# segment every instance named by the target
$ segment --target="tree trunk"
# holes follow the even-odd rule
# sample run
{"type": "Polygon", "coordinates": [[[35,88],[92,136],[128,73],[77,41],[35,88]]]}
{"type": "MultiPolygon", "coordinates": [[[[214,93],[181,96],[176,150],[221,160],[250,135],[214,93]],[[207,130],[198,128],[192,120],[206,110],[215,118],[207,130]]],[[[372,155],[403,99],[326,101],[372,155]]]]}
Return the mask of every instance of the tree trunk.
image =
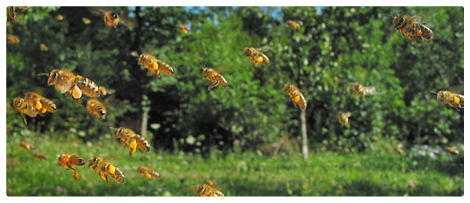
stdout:
{"type": "Polygon", "coordinates": [[[308,157],[308,150],[307,133],[307,128],[306,115],[305,110],[301,110],[300,116],[301,126],[302,144],[302,152],[304,159],[304,161],[307,161],[308,157]]]}

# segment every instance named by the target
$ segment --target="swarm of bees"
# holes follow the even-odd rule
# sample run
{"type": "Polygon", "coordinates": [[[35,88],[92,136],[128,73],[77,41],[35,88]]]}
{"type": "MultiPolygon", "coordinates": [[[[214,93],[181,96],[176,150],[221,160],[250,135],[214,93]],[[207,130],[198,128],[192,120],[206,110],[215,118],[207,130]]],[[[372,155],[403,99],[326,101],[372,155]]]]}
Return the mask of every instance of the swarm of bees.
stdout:
{"type": "Polygon", "coordinates": [[[210,68],[205,67],[202,72],[202,75],[208,80],[212,82],[212,83],[208,88],[208,90],[210,90],[215,87],[218,86],[225,88],[227,87],[227,82],[225,78],[220,74],[216,71],[210,68]]]}
{"type": "Polygon", "coordinates": [[[422,42],[426,42],[434,37],[433,32],[430,28],[423,24],[419,22],[416,18],[398,14],[394,17],[393,22],[393,27],[396,29],[404,36],[406,35],[408,38],[412,39],[413,43],[416,45],[415,39],[416,39],[422,42]]]}
{"type": "Polygon", "coordinates": [[[174,74],[174,69],[169,65],[162,61],[158,59],[154,56],[149,54],[141,54],[138,61],[138,65],[143,65],[146,69],[147,67],[148,71],[147,75],[150,75],[155,74],[158,80],[160,77],[160,72],[161,72],[169,76],[173,76],[175,73],[174,74]]]}
{"type": "Polygon", "coordinates": [[[116,129],[116,134],[115,138],[120,140],[124,147],[128,146],[130,147],[129,154],[131,158],[134,152],[135,152],[137,147],[141,149],[142,151],[149,152],[150,148],[150,146],[148,142],[144,138],[137,134],[132,130],[128,128],[123,127],[119,127],[121,128],[116,129]]]}
{"type": "Polygon", "coordinates": [[[269,46],[265,46],[260,48],[246,47],[244,49],[244,53],[248,58],[252,59],[252,63],[256,66],[260,63],[266,66],[269,65],[269,58],[263,53],[260,51],[266,51],[270,49],[269,46]]]}
{"type": "Polygon", "coordinates": [[[100,157],[94,156],[89,160],[89,167],[91,167],[96,171],[94,172],[98,172],[100,178],[101,178],[107,182],[108,186],[110,186],[108,178],[108,175],[117,182],[121,184],[125,182],[125,177],[121,170],[114,165],[110,163],[105,159],[100,157]]]}
{"type": "Polygon", "coordinates": [[[294,104],[294,106],[298,106],[303,110],[305,110],[307,106],[307,102],[304,96],[301,92],[296,86],[289,83],[286,83],[284,87],[284,92],[289,95],[294,104]]]}
{"type": "Polygon", "coordinates": [[[161,175],[157,172],[145,166],[140,166],[137,168],[137,172],[141,174],[142,175],[144,175],[147,179],[151,179],[153,177],[158,179],[160,176],[161,175]]]}

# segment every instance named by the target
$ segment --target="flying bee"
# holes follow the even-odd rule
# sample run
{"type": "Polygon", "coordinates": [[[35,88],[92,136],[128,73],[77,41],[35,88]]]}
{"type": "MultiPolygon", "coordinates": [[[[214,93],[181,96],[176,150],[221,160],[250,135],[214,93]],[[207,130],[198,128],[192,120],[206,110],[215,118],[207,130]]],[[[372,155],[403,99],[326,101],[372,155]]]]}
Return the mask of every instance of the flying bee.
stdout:
{"type": "Polygon", "coordinates": [[[460,111],[459,108],[464,108],[464,95],[463,95],[449,91],[439,91],[438,93],[432,92],[433,93],[437,94],[437,100],[445,103],[452,107],[453,107],[458,111],[460,111]]]}
{"type": "Polygon", "coordinates": [[[137,168],[137,172],[138,172],[142,175],[144,175],[147,179],[151,179],[152,176],[156,178],[159,178],[160,176],[161,175],[157,172],[145,166],[140,166],[137,168]]]}
{"type": "Polygon", "coordinates": [[[56,104],[54,103],[50,100],[46,98],[41,96],[40,94],[33,92],[29,92],[25,94],[25,96],[24,100],[32,105],[32,106],[39,112],[37,113],[41,115],[47,111],[51,112],[55,112],[57,109],[56,104]]]}
{"type": "Polygon", "coordinates": [[[121,143],[123,143],[125,147],[129,145],[130,147],[129,153],[131,158],[137,147],[146,152],[149,152],[150,148],[150,146],[148,142],[144,138],[137,134],[129,128],[121,127],[116,130],[116,134],[115,139],[120,139],[121,143]]]}
{"type": "MultiPolygon", "coordinates": [[[[54,69],[49,73],[48,86],[55,85],[56,90],[64,94],[68,99],[68,93],[70,93],[75,104],[81,105],[79,100],[83,94],[87,95],[91,97],[99,97],[100,95],[99,88],[94,82],[89,79],[79,75],[76,76],[72,73],[68,71],[54,69]]],[[[37,76],[43,75],[47,75],[47,73],[42,73],[37,76]]]]}
{"type": "Polygon", "coordinates": [[[201,196],[218,197],[223,196],[225,195],[221,192],[206,184],[198,184],[196,188],[196,193],[201,196]]]}
{"type": "Polygon", "coordinates": [[[453,155],[458,155],[459,153],[459,151],[454,147],[445,147],[444,150],[445,151],[450,154],[453,155]]]}
{"type": "Polygon", "coordinates": [[[74,171],[73,176],[74,179],[78,181],[78,175],[79,175],[75,168],[73,168],[73,166],[82,167],[85,165],[85,160],[81,157],[77,155],[69,154],[65,154],[67,153],[60,155],[57,162],[59,166],[63,167],[68,170],[72,170],[74,171]]]}
{"type": "Polygon", "coordinates": [[[337,114],[339,121],[343,126],[347,124],[349,120],[349,118],[351,115],[351,113],[350,112],[344,113],[346,112],[339,111],[338,116],[337,114]]]}
{"type": "Polygon", "coordinates": [[[298,22],[296,21],[288,20],[286,23],[290,28],[294,30],[299,28],[300,26],[298,22]]]}
{"type": "Polygon", "coordinates": [[[15,44],[20,42],[20,40],[15,36],[11,34],[8,34],[7,37],[10,41],[11,43],[15,44]]]}
{"type": "Polygon", "coordinates": [[[100,157],[94,156],[89,160],[89,167],[92,167],[95,171],[99,173],[99,177],[106,181],[108,185],[109,186],[110,186],[107,175],[108,175],[112,178],[117,182],[120,183],[124,183],[125,181],[125,177],[122,172],[121,170],[120,170],[114,165],[110,163],[105,159],[100,157]]]}
{"type": "Polygon", "coordinates": [[[99,86],[99,88],[100,96],[104,96],[108,94],[112,94],[116,92],[115,91],[114,89],[108,89],[102,86],[99,86]]]}
{"type": "Polygon", "coordinates": [[[16,21],[18,21],[18,19],[16,17],[15,7],[14,6],[10,6],[9,8],[8,6],[9,12],[9,14],[12,19],[16,21]]]}
{"type": "Polygon", "coordinates": [[[142,65],[146,68],[149,69],[147,75],[150,75],[155,74],[158,80],[160,77],[160,72],[162,72],[167,75],[172,77],[175,73],[174,74],[174,69],[169,65],[162,61],[158,59],[154,56],[149,54],[141,54],[138,61],[138,65],[142,65]]]}
{"type": "Polygon", "coordinates": [[[365,95],[370,95],[375,94],[375,87],[366,87],[361,84],[357,82],[353,83],[352,83],[348,86],[354,90],[354,94],[361,95],[363,99],[364,101],[365,99],[365,95]]]}
{"type": "Polygon", "coordinates": [[[113,8],[109,7],[88,7],[89,11],[90,11],[94,14],[104,16],[104,21],[107,27],[116,27],[120,23],[126,26],[130,27],[134,27],[135,22],[128,17],[129,12],[126,6],[125,8],[124,6],[122,14],[114,11],[113,12],[113,8]]]}
{"type": "Polygon", "coordinates": [[[208,88],[208,90],[210,90],[215,87],[218,86],[225,88],[227,87],[227,82],[225,78],[220,74],[216,71],[210,68],[205,67],[202,72],[205,78],[212,82],[212,83],[208,88]]]}
{"type": "Polygon", "coordinates": [[[38,111],[29,103],[24,100],[24,99],[18,97],[16,98],[15,98],[13,102],[13,106],[19,111],[24,120],[25,125],[27,125],[27,121],[25,116],[23,115],[25,114],[31,117],[36,117],[38,113],[38,111]]]}
{"type": "Polygon", "coordinates": [[[269,49],[269,46],[265,46],[260,48],[246,47],[244,49],[244,53],[248,58],[252,59],[252,63],[256,66],[260,63],[267,66],[268,64],[269,66],[269,58],[263,53],[260,51],[264,51],[269,49]]]}
{"type": "Polygon", "coordinates": [[[96,99],[89,99],[87,103],[87,109],[92,115],[97,117],[101,119],[102,120],[104,120],[107,112],[105,107],[101,102],[96,99]]]}
{"type": "Polygon", "coordinates": [[[91,23],[91,20],[87,19],[89,18],[84,18],[84,16],[82,19],[83,23],[87,25],[91,23]]]}
{"type": "Polygon", "coordinates": [[[425,25],[421,23],[415,18],[404,15],[399,14],[394,17],[393,22],[393,27],[396,29],[404,36],[406,35],[408,38],[412,39],[413,42],[416,46],[415,38],[423,42],[425,42],[433,38],[433,32],[430,28],[425,25]]]}
{"type": "Polygon", "coordinates": [[[178,28],[179,29],[185,34],[186,34],[191,30],[189,28],[184,25],[179,25],[178,28]]]}
{"type": "Polygon", "coordinates": [[[47,159],[46,156],[37,152],[35,153],[34,154],[34,158],[35,158],[42,161],[43,160],[47,159]]]}
{"type": "Polygon", "coordinates": [[[394,150],[395,151],[400,154],[403,155],[405,153],[403,149],[402,150],[402,145],[400,144],[398,145],[393,148],[394,150]]]}
{"type": "Polygon", "coordinates": [[[34,148],[34,146],[29,144],[26,142],[22,142],[18,145],[27,151],[29,150],[33,150],[34,148]]]}
{"type": "Polygon", "coordinates": [[[294,106],[298,105],[302,110],[305,110],[307,106],[307,102],[304,96],[301,92],[296,86],[289,83],[286,83],[284,87],[284,92],[288,94],[292,100],[294,104],[294,106]]]}
{"type": "Polygon", "coordinates": [[[48,47],[44,44],[42,42],[40,45],[40,50],[43,51],[48,51],[48,47]]]}
{"type": "Polygon", "coordinates": [[[59,16],[58,14],[55,18],[60,21],[63,20],[63,16],[59,14],[59,16]]]}

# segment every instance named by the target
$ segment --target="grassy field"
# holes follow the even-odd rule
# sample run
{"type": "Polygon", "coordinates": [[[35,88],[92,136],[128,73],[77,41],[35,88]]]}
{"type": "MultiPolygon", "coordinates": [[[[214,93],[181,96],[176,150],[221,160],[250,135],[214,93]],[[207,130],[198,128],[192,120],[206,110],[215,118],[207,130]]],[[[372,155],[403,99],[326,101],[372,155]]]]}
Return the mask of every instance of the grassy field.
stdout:
{"type": "Polygon", "coordinates": [[[302,157],[282,154],[271,157],[262,156],[257,153],[233,153],[223,157],[216,152],[212,154],[210,159],[204,159],[199,155],[179,153],[171,154],[153,149],[148,153],[143,152],[138,149],[131,159],[128,154],[129,148],[124,148],[110,135],[106,135],[95,141],[84,143],[78,143],[75,137],[52,139],[50,135],[37,135],[28,131],[20,131],[8,134],[6,147],[7,157],[6,185],[11,190],[6,194],[10,196],[196,196],[195,186],[209,179],[220,185],[219,189],[227,196],[407,196],[462,196],[464,192],[464,177],[463,152],[451,159],[433,159],[421,156],[401,155],[393,151],[391,146],[385,141],[370,148],[364,153],[340,154],[326,151],[310,152],[308,161],[303,161],[302,157]],[[88,164],[78,169],[80,182],[72,178],[72,172],[58,166],[56,162],[57,156],[63,153],[77,154],[87,160],[96,155],[107,159],[118,167],[124,173],[126,180],[124,184],[119,184],[110,178],[110,188],[88,164]],[[152,168],[160,173],[161,179],[147,179],[135,171],[140,164],[152,168]],[[47,156],[47,160],[43,161],[33,158],[33,151],[27,151],[19,147],[19,143],[26,140],[35,146],[37,151],[47,156]],[[414,186],[407,186],[411,180],[414,186]]]}

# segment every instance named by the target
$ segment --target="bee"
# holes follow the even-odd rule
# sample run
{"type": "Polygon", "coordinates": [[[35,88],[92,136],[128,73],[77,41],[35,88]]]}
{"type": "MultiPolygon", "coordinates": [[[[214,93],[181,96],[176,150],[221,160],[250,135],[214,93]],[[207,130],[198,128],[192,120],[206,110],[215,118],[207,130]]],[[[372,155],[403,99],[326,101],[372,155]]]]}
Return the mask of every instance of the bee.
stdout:
{"type": "Polygon", "coordinates": [[[350,112],[344,113],[346,112],[339,111],[338,116],[337,114],[339,121],[343,126],[347,124],[349,120],[349,118],[351,115],[351,113],[350,112]]]}
{"type": "Polygon", "coordinates": [[[357,82],[353,83],[352,83],[348,86],[354,90],[354,94],[361,95],[363,99],[364,101],[365,99],[365,95],[370,95],[375,94],[375,87],[366,87],[361,84],[357,82]]]}
{"type": "Polygon", "coordinates": [[[91,20],[87,19],[89,18],[84,18],[83,16],[82,20],[85,25],[86,23],[86,25],[91,23],[91,20]]]}
{"type": "Polygon", "coordinates": [[[445,151],[452,155],[458,155],[459,153],[459,151],[454,147],[445,147],[444,150],[445,151]]]}
{"type": "Polygon", "coordinates": [[[212,83],[208,88],[208,90],[210,90],[215,87],[218,86],[225,88],[227,87],[227,82],[225,78],[220,74],[216,71],[210,68],[205,67],[202,72],[205,78],[212,82],[212,83]]]}
{"type": "Polygon", "coordinates": [[[121,170],[120,170],[114,165],[110,163],[105,159],[100,157],[94,156],[89,160],[89,167],[92,167],[95,171],[99,173],[99,177],[106,181],[108,185],[109,186],[110,186],[107,175],[108,175],[112,178],[117,182],[121,184],[125,182],[125,177],[122,172],[121,170]]]}
{"type": "Polygon", "coordinates": [[[102,86],[98,86],[100,87],[98,88],[100,93],[100,96],[104,96],[108,94],[112,94],[116,92],[115,91],[114,89],[108,89],[102,86]]]}
{"type": "Polygon", "coordinates": [[[20,42],[20,40],[15,36],[11,34],[8,34],[7,38],[9,39],[11,43],[15,44],[20,42]]]}
{"type": "Polygon", "coordinates": [[[128,128],[122,127],[121,127],[116,130],[116,134],[115,139],[120,139],[121,143],[123,143],[125,148],[128,144],[130,147],[129,152],[131,158],[134,152],[135,152],[137,147],[146,152],[149,152],[150,148],[150,146],[148,142],[144,138],[137,134],[132,130],[128,128]]]}
{"type": "Polygon", "coordinates": [[[35,153],[34,154],[34,158],[41,160],[41,161],[47,159],[46,156],[37,152],[35,153]]]}
{"type": "Polygon", "coordinates": [[[85,160],[81,157],[77,155],[69,154],[65,153],[65,154],[60,155],[58,159],[58,166],[64,167],[65,169],[74,171],[73,176],[74,179],[78,181],[78,175],[79,175],[75,168],[73,168],[73,166],[82,167],[85,165],[85,160]]]}
{"type": "Polygon", "coordinates": [[[294,30],[299,28],[300,26],[298,22],[296,21],[288,20],[286,23],[290,28],[294,30]]]}
{"type": "Polygon", "coordinates": [[[142,175],[144,175],[147,179],[151,179],[152,176],[156,178],[159,178],[160,176],[161,175],[157,172],[145,166],[140,166],[137,168],[137,172],[138,172],[142,175]]]}
{"type": "Polygon", "coordinates": [[[42,42],[40,45],[40,50],[43,51],[48,51],[48,47],[44,44],[42,42]]]}
{"type": "Polygon", "coordinates": [[[24,100],[24,99],[18,97],[16,98],[15,98],[13,102],[13,106],[19,111],[24,120],[25,125],[27,125],[27,121],[25,116],[23,115],[25,114],[31,117],[36,117],[38,113],[36,109],[29,103],[24,100]]]}
{"type": "Polygon", "coordinates": [[[55,18],[60,21],[63,20],[63,16],[59,14],[59,16],[58,14],[55,18]]]}
{"type": "Polygon", "coordinates": [[[155,74],[158,80],[160,77],[160,72],[162,72],[167,75],[172,77],[175,73],[174,74],[174,69],[169,65],[162,61],[158,59],[154,56],[149,54],[141,54],[138,61],[138,65],[142,65],[146,68],[149,69],[147,75],[150,75],[155,74]]]}
{"type": "MultiPolygon", "coordinates": [[[[79,75],[76,76],[72,73],[68,71],[54,69],[49,73],[48,86],[55,85],[56,90],[62,92],[68,98],[68,93],[70,93],[75,104],[81,105],[79,100],[83,94],[87,95],[91,97],[99,97],[100,95],[99,88],[94,82],[89,79],[79,75]]],[[[47,73],[42,73],[37,75],[47,75],[47,73]]]]}
{"type": "MultiPolygon", "coordinates": [[[[449,91],[440,91],[437,93],[437,100],[445,103],[452,107],[453,107],[458,111],[460,111],[459,108],[464,108],[464,95],[463,95],[449,91]]],[[[431,92],[434,93],[436,92],[431,92]]]]}
{"type": "Polygon", "coordinates": [[[55,112],[57,109],[56,104],[54,103],[50,100],[46,98],[41,96],[40,94],[33,92],[29,92],[25,94],[25,96],[24,100],[32,105],[32,106],[39,112],[37,113],[41,115],[47,111],[51,112],[55,112]]]}
{"type": "Polygon", "coordinates": [[[10,6],[9,8],[8,6],[9,12],[9,14],[12,19],[16,21],[18,21],[18,19],[16,17],[15,7],[14,6],[10,6]]]}
{"type": "Polygon", "coordinates": [[[113,11],[111,7],[88,7],[88,8],[93,14],[104,16],[104,21],[106,26],[110,27],[114,27],[116,28],[119,23],[129,27],[133,26],[134,22],[130,19],[127,17],[129,12],[126,6],[125,8],[124,8],[122,13],[120,14],[117,12],[113,11]]]}
{"type": "Polygon", "coordinates": [[[198,184],[196,188],[196,193],[201,196],[218,197],[223,196],[225,195],[221,192],[206,184],[198,184]]]}
{"type": "Polygon", "coordinates": [[[21,9],[26,9],[32,7],[30,6],[16,6],[21,9]]]}
{"type": "Polygon", "coordinates": [[[18,145],[27,151],[29,150],[33,150],[34,148],[34,146],[29,144],[26,142],[22,142],[18,145]]]}
{"type": "Polygon", "coordinates": [[[209,186],[214,187],[217,185],[216,183],[211,180],[206,180],[206,182],[209,186]]]}
{"type": "Polygon", "coordinates": [[[288,94],[292,100],[294,104],[294,106],[298,105],[302,110],[305,110],[307,106],[307,102],[304,96],[296,86],[289,83],[286,83],[284,87],[284,92],[288,94]]]}
{"type": "Polygon", "coordinates": [[[96,99],[89,99],[87,103],[87,108],[88,110],[92,115],[97,117],[101,119],[102,120],[104,120],[107,112],[105,107],[101,102],[96,99]]]}
{"type": "Polygon", "coordinates": [[[252,63],[256,66],[260,63],[267,66],[268,64],[269,66],[269,58],[263,53],[260,51],[268,50],[269,48],[269,46],[265,46],[260,48],[246,47],[244,49],[244,53],[248,58],[252,59],[252,63]]]}
{"type": "Polygon", "coordinates": [[[413,42],[416,46],[415,38],[423,42],[425,42],[433,38],[433,32],[430,28],[425,25],[421,23],[415,18],[404,15],[399,14],[394,17],[393,22],[393,27],[396,29],[404,36],[406,35],[408,38],[412,39],[413,42]]]}
{"type": "Polygon", "coordinates": [[[404,154],[404,150],[403,150],[401,145],[397,145],[399,146],[395,146],[394,149],[396,152],[402,155],[404,154]]]}
{"type": "Polygon", "coordinates": [[[186,34],[191,30],[189,28],[184,25],[179,25],[178,28],[185,34],[186,34]]]}

